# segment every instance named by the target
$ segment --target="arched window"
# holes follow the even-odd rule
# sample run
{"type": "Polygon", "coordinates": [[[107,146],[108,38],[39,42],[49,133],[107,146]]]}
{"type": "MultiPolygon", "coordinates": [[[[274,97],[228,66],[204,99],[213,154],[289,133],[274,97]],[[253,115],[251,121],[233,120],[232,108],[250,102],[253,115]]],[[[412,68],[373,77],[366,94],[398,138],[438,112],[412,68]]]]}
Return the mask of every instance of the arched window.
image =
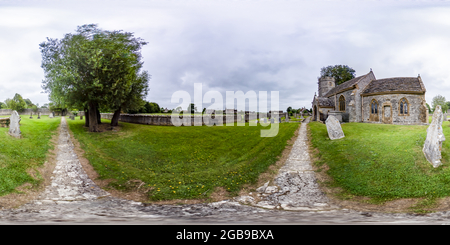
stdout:
{"type": "Polygon", "coordinates": [[[400,101],[399,108],[399,115],[404,116],[410,115],[409,114],[409,110],[408,106],[409,108],[408,100],[407,102],[406,98],[402,98],[400,101]]]}
{"type": "Polygon", "coordinates": [[[376,100],[374,98],[371,102],[371,114],[378,114],[378,104],[376,100]]]}
{"type": "Polygon", "coordinates": [[[343,95],[341,95],[339,99],[339,111],[345,111],[345,99],[343,95]]]}

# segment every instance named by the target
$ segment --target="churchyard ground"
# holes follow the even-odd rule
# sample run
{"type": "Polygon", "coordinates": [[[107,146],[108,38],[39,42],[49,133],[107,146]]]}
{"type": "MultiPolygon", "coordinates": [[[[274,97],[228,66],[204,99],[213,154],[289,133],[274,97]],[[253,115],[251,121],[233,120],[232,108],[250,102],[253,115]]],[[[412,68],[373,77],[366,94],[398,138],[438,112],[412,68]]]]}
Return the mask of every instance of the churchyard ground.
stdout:
{"type": "MultiPolygon", "coordinates": [[[[57,133],[56,130],[60,122],[60,118],[50,118],[47,116],[41,116],[41,119],[37,119],[37,116],[33,116],[33,119],[29,119],[29,116],[21,116],[20,127],[22,137],[19,139],[13,137],[8,134],[8,128],[0,127],[0,196],[15,192],[18,192],[17,188],[27,183],[32,188],[36,187],[41,183],[43,179],[39,171],[49,156],[49,150],[55,148],[50,140],[57,133]]],[[[3,117],[10,117],[8,116],[0,116],[3,117]]]]}
{"type": "MultiPolygon", "coordinates": [[[[351,199],[362,196],[371,198],[365,200],[370,203],[382,204],[387,201],[403,198],[418,198],[422,200],[416,205],[415,209],[429,208],[436,204],[437,199],[450,196],[450,171],[448,167],[450,154],[450,146],[448,139],[442,143],[442,166],[435,168],[427,161],[422,151],[428,126],[396,125],[385,124],[351,123],[341,124],[345,137],[338,140],[329,140],[327,132],[326,125],[316,122],[312,122],[308,124],[312,148],[317,149],[314,154],[316,167],[323,171],[331,178],[322,184],[328,187],[337,187],[341,188],[337,195],[340,199],[351,199]]],[[[449,121],[444,121],[443,126],[444,135],[450,135],[449,121]]]]}
{"type": "MultiPolygon", "coordinates": [[[[212,127],[204,126],[179,127],[167,126],[157,126],[121,123],[118,131],[107,130],[101,133],[90,133],[83,126],[84,120],[68,120],[69,127],[84,152],[84,156],[94,168],[99,175],[99,179],[113,180],[108,184],[110,188],[127,191],[138,188],[145,190],[149,201],[191,199],[201,199],[206,200],[218,188],[223,190],[230,195],[237,195],[242,188],[255,182],[260,174],[267,170],[269,166],[275,163],[298,127],[299,123],[281,123],[277,137],[260,137],[261,129],[266,129],[270,127],[254,126],[216,126],[212,127]]],[[[109,120],[102,119],[103,124],[109,124],[109,120]]]]}

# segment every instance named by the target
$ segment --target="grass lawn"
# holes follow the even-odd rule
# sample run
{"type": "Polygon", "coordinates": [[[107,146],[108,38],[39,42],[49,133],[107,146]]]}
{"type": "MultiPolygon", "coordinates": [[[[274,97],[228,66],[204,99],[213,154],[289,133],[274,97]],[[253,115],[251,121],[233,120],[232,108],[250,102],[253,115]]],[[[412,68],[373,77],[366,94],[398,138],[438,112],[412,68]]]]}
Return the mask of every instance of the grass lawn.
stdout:
{"type": "MultiPolygon", "coordinates": [[[[37,119],[37,116],[30,120],[28,115],[21,115],[21,129],[22,138],[18,139],[13,137],[8,134],[9,128],[0,127],[0,196],[13,192],[19,186],[25,183],[37,184],[40,182],[39,175],[36,180],[26,172],[37,168],[44,163],[49,149],[54,149],[50,142],[51,137],[56,133],[56,130],[60,122],[60,118],[48,118],[48,116],[41,116],[41,119],[37,119]]],[[[8,116],[0,116],[1,117],[10,117],[8,116]]]]}
{"type": "MultiPolygon", "coordinates": [[[[327,173],[334,180],[329,185],[344,188],[346,194],[372,197],[374,202],[400,198],[414,198],[419,197],[432,198],[450,196],[450,139],[442,143],[442,159],[443,165],[435,169],[426,159],[422,151],[428,126],[411,126],[363,123],[351,123],[341,124],[346,138],[331,141],[328,137],[326,125],[316,122],[312,122],[308,125],[311,136],[312,145],[320,152],[315,156],[319,159],[316,163],[318,167],[326,163],[329,167],[327,173]]],[[[447,138],[450,138],[450,129],[449,122],[443,122],[443,131],[447,138]]]]}
{"type": "MultiPolygon", "coordinates": [[[[266,171],[269,166],[275,163],[299,125],[286,123],[279,124],[279,132],[276,137],[268,138],[260,138],[260,130],[265,128],[261,126],[248,126],[182,127],[142,125],[119,122],[121,129],[117,132],[107,131],[100,133],[89,133],[83,126],[85,121],[77,120],[68,120],[69,127],[85,152],[86,157],[102,179],[116,179],[110,185],[117,189],[127,189],[126,182],[130,180],[140,180],[153,189],[148,193],[150,200],[197,199],[207,198],[217,187],[222,187],[234,195],[246,184],[254,183],[262,172],[266,171]]],[[[111,121],[101,119],[105,124],[111,121]]]]}

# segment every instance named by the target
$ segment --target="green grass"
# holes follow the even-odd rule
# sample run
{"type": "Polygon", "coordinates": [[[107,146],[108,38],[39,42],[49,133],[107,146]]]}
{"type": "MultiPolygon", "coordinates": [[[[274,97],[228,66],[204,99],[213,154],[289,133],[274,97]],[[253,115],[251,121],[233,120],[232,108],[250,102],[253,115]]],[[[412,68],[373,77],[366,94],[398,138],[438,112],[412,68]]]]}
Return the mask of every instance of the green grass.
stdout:
{"type": "MultiPolygon", "coordinates": [[[[54,149],[50,142],[51,137],[56,133],[56,130],[60,122],[60,118],[48,118],[48,116],[41,116],[41,119],[34,118],[29,120],[29,116],[21,115],[21,129],[22,138],[18,139],[11,136],[8,133],[9,128],[0,127],[0,196],[15,192],[15,188],[29,182],[34,185],[39,184],[41,180],[38,175],[35,179],[26,171],[33,171],[44,163],[49,149],[54,149]]],[[[0,116],[4,118],[9,116],[0,116]]]]}
{"type": "MultiPolygon", "coordinates": [[[[334,179],[329,185],[341,187],[346,191],[345,195],[351,195],[372,197],[374,202],[380,202],[400,198],[418,198],[423,197],[429,200],[439,197],[450,196],[450,171],[449,164],[450,142],[444,141],[442,147],[442,166],[435,168],[427,161],[422,151],[428,126],[412,126],[358,123],[351,123],[341,124],[346,138],[331,141],[328,137],[325,124],[313,122],[309,124],[312,144],[319,152],[316,157],[320,159],[314,163],[320,166],[326,163],[329,167],[327,174],[334,179]]],[[[449,122],[443,122],[443,129],[444,135],[450,135],[449,122]]]]}
{"type": "MultiPolygon", "coordinates": [[[[150,200],[197,199],[207,198],[217,187],[223,187],[232,194],[236,194],[245,184],[255,183],[260,173],[266,171],[269,166],[277,161],[288,141],[293,135],[299,124],[281,123],[277,137],[267,138],[260,137],[260,130],[265,128],[261,126],[244,126],[186,127],[158,126],[120,123],[122,129],[118,132],[107,131],[100,133],[90,133],[83,127],[84,121],[68,120],[69,127],[85,152],[85,156],[90,162],[102,179],[112,179],[116,180],[110,184],[113,188],[127,190],[127,181],[137,179],[145,182],[145,186],[153,188],[148,194],[150,200]]],[[[110,120],[101,120],[109,124],[110,120]]]]}

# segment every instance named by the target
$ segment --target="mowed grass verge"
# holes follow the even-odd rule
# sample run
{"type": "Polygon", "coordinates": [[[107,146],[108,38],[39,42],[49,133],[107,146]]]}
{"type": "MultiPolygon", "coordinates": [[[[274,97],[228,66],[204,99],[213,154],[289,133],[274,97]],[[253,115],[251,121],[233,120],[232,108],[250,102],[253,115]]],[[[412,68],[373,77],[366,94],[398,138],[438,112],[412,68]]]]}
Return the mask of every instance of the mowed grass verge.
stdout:
{"type": "MultiPolygon", "coordinates": [[[[121,128],[119,132],[107,131],[100,133],[90,133],[83,126],[85,121],[77,120],[68,120],[69,127],[85,152],[85,156],[102,179],[114,179],[110,184],[113,188],[126,191],[128,181],[139,180],[145,183],[145,187],[150,188],[148,195],[149,200],[200,199],[206,199],[218,187],[222,187],[231,193],[237,194],[243,185],[255,183],[260,173],[265,172],[270,165],[275,163],[300,124],[279,123],[279,131],[277,137],[260,138],[260,131],[270,127],[254,126],[200,126],[181,127],[144,125],[125,123],[120,123],[121,128]]],[[[111,121],[102,119],[103,124],[111,121]]]]}
{"type": "MultiPolygon", "coordinates": [[[[450,173],[449,162],[450,145],[448,140],[443,142],[442,149],[442,166],[435,168],[427,161],[422,151],[428,126],[412,126],[360,123],[351,123],[341,124],[346,137],[338,140],[329,140],[327,133],[326,125],[317,122],[313,122],[308,125],[311,138],[312,146],[318,150],[316,165],[321,166],[326,163],[330,169],[326,172],[333,180],[327,184],[344,189],[346,194],[371,197],[375,203],[400,198],[417,198],[421,197],[432,199],[450,196],[450,173]]],[[[449,122],[443,122],[443,135],[450,136],[449,122]]]]}
{"type": "MultiPolygon", "coordinates": [[[[15,192],[16,188],[28,182],[34,186],[40,183],[42,179],[38,171],[34,171],[45,162],[49,149],[54,149],[49,139],[58,132],[56,130],[60,123],[60,118],[48,118],[48,116],[42,116],[38,120],[36,115],[32,120],[26,115],[21,115],[20,127],[22,138],[18,139],[13,137],[8,134],[9,128],[0,127],[0,196],[15,192]],[[26,172],[33,172],[38,175],[34,178],[26,172]]],[[[0,116],[4,118],[9,116],[0,116]]]]}

